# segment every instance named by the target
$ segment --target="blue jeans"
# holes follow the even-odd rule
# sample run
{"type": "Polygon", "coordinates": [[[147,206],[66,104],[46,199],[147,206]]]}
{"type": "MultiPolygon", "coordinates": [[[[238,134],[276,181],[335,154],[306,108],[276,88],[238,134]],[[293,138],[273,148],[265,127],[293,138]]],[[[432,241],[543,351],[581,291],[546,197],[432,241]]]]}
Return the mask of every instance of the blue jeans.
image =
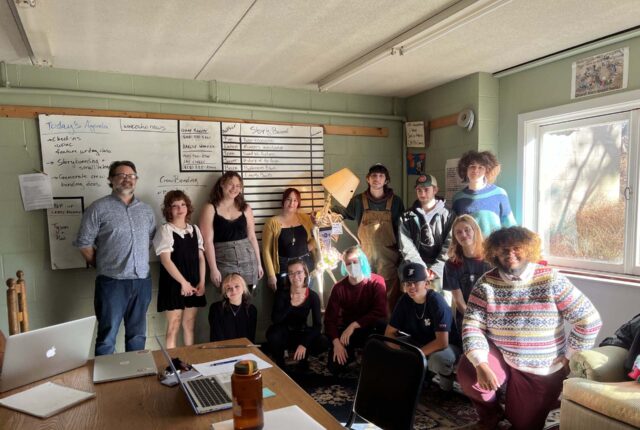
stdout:
{"type": "Polygon", "coordinates": [[[151,277],[144,279],[130,279],[122,280],[110,278],[102,275],[96,278],[95,285],[94,307],[98,323],[98,330],[95,349],[95,356],[114,353],[117,333],[121,322],[124,318],[125,332],[125,351],[143,350],[146,342],[146,313],[151,300],[152,288],[151,277]]]}
{"type": "Polygon", "coordinates": [[[431,353],[427,358],[428,366],[428,370],[436,374],[440,374],[440,388],[444,391],[450,391],[453,389],[454,373],[454,366],[461,354],[461,350],[458,346],[450,344],[448,347],[442,350],[431,353]]]}

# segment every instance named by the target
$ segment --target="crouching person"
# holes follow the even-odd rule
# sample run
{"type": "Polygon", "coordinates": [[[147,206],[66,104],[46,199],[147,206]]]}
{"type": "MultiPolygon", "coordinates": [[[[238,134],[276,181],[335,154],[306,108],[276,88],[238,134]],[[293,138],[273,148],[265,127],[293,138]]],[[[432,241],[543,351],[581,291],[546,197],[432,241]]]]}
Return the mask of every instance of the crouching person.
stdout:
{"type": "Polygon", "coordinates": [[[393,337],[397,335],[399,331],[410,335],[408,342],[420,348],[426,356],[429,371],[439,375],[439,387],[445,392],[450,392],[453,388],[454,377],[453,372],[455,363],[461,354],[461,338],[454,322],[452,311],[441,294],[430,288],[425,269],[420,263],[410,263],[404,266],[401,276],[401,284],[405,293],[401,296],[393,312],[385,332],[386,336],[393,337]]]}

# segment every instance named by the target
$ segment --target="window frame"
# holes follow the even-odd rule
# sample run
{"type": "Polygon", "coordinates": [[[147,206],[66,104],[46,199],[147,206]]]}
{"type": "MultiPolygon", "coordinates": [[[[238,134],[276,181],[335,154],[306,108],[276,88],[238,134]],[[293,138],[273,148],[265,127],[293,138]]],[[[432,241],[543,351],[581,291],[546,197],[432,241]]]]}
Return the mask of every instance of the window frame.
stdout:
{"type": "Polygon", "coordinates": [[[626,237],[622,272],[612,271],[601,263],[581,262],[556,258],[549,258],[551,263],[562,267],[600,271],[622,275],[640,275],[640,246],[639,242],[640,220],[637,219],[640,189],[639,171],[640,161],[640,89],[595,98],[518,115],[518,137],[517,152],[518,181],[521,185],[522,199],[522,225],[534,231],[538,231],[538,203],[540,196],[538,191],[539,175],[539,148],[542,127],[572,121],[576,121],[593,117],[630,112],[629,158],[631,167],[629,168],[628,185],[631,189],[631,197],[628,201],[625,227],[626,237]]]}

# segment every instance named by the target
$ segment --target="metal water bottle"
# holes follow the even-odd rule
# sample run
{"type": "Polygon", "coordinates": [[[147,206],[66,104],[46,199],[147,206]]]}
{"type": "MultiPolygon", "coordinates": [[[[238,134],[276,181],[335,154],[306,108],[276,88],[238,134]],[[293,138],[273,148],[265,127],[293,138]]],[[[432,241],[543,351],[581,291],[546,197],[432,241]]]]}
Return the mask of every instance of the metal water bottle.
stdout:
{"type": "Polygon", "coordinates": [[[262,377],[255,360],[241,360],[235,364],[231,380],[233,403],[233,414],[234,430],[261,430],[264,424],[263,409],[262,382],[262,377]]]}

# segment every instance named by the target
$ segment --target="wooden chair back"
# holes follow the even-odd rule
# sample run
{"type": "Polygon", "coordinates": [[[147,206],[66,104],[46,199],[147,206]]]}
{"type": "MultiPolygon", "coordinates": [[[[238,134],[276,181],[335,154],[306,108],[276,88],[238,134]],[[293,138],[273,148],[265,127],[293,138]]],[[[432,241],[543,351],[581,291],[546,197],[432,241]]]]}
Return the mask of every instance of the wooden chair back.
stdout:
{"type": "Polygon", "coordinates": [[[16,272],[17,279],[11,278],[7,279],[6,284],[8,288],[7,293],[7,301],[9,325],[9,334],[11,335],[29,331],[29,326],[26,293],[26,285],[24,277],[24,273],[21,269],[16,272]]]}

